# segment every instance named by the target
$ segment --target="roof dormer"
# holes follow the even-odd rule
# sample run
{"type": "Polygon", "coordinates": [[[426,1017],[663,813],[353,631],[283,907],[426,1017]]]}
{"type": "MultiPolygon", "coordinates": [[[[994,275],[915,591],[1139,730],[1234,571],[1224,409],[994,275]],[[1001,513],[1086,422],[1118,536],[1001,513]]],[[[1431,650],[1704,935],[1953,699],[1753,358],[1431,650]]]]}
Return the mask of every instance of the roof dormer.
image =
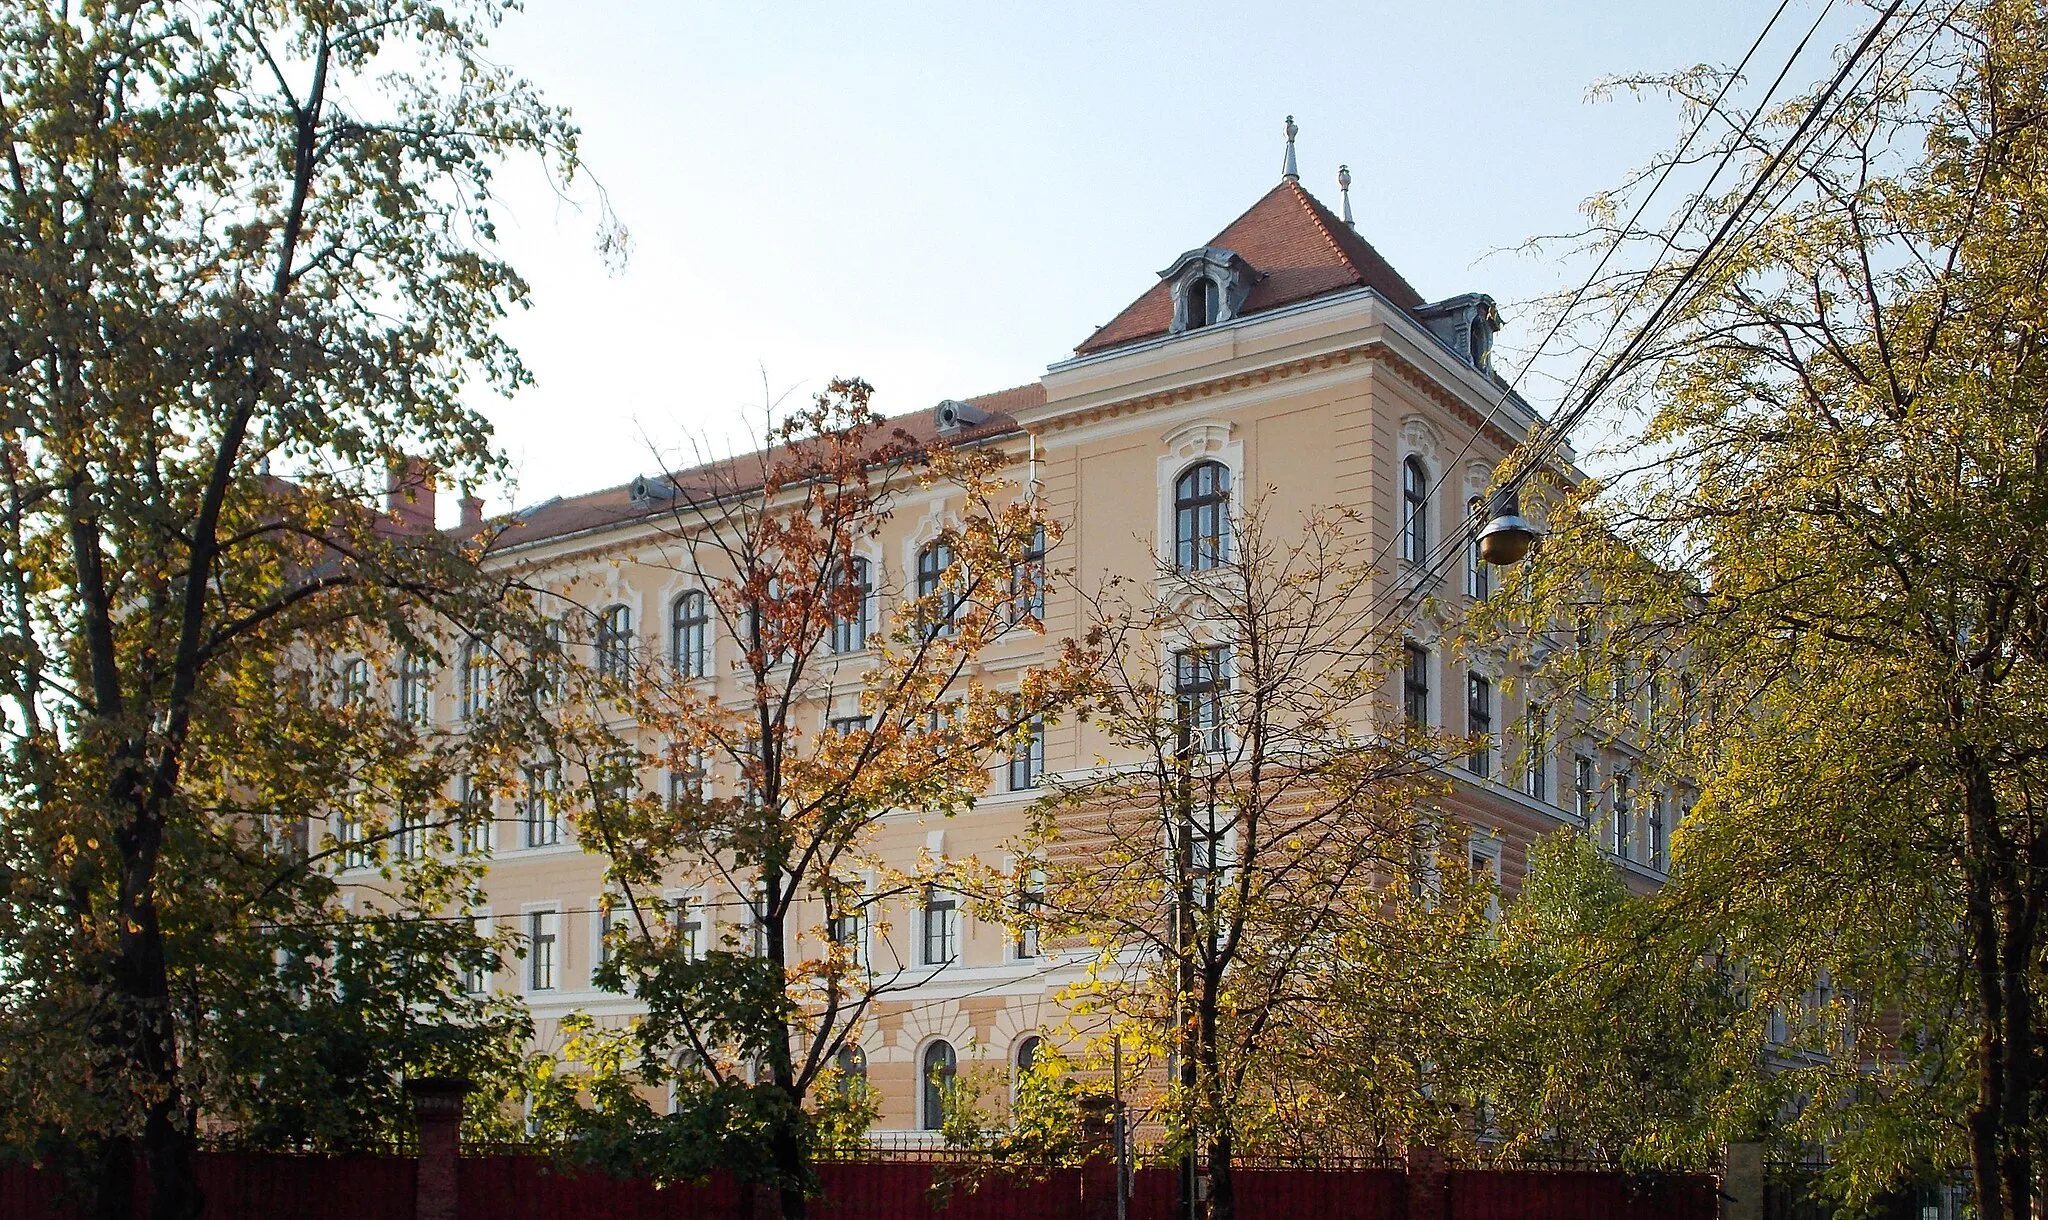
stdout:
{"type": "Polygon", "coordinates": [[[1173,318],[1169,333],[1182,333],[1225,322],[1237,317],[1258,275],[1249,262],[1232,250],[1205,245],[1182,254],[1170,267],[1158,274],[1170,287],[1173,303],[1173,318]]]}
{"type": "Polygon", "coordinates": [[[1454,298],[1422,306],[1415,310],[1416,315],[1430,331],[1455,353],[1477,369],[1490,372],[1494,333],[1502,327],[1503,322],[1492,298],[1486,294],[1469,293],[1454,298]]]}

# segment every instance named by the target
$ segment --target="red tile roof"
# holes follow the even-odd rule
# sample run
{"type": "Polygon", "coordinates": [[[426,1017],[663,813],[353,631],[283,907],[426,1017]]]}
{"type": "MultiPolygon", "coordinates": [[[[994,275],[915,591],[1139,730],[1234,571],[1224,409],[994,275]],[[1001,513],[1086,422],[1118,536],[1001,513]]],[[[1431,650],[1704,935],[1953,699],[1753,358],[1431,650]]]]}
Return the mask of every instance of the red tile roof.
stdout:
{"type": "MultiPolygon", "coordinates": [[[[486,529],[498,532],[491,549],[517,546],[672,512],[674,501],[634,501],[631,482],[613,488],[549,501],[487,524],[486,529]]],[[[758,489],[766,470],[770,451],[759,450],[675,472],[672,479],[684,493],[721,495],[758,489]]],[[[1045,388],[1038,382],[962,400],[989,417],[957,432],[947,439],[957,443],[1002,435],[1017,427],[1011,412],[1045,403],[1045,388]]],[[[887,421],[919,444],[938,439],[937,424],[930,409],[897,416],[887,421]]]]}
{"type": "MultiPolygon", "coordinates": [[[[1424,303],[1420,294],[1367,242],[1295,182],[1282,182],[1206,244],[1239,253],[1259,275],[1238,314],[1250,315],[1358,286],[1371,287],[1401,309],[1412,311],[1424,303]]],[[[1174,312],[1168,283],[1161,280],[1076,348],[1077,355],[1091,354],[1168,333],[1174,312]]]]}

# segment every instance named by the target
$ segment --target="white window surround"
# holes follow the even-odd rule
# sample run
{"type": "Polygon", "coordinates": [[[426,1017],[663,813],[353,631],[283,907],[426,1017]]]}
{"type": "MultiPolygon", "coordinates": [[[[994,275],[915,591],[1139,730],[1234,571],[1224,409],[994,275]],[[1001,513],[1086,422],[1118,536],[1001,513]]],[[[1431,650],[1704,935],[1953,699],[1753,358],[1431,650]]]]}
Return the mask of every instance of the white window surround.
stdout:
{"type": "Polygon", "coordinates": [[[1230,520],[1233,527],[1240,518],[1246,493],[1245,448],[1234,421],[1211,419],[1181,425],[1160,438],[1163,451],[1156,459],[1156,488],[1155,557],[1162,571],[1172,570],[1175,563],[1176,526],[1175,513],[1175,485],[1181,473],[1201,461],[1215,461],[1226,467],[1230,476],[1230,520]]]}
{"type": "Polygon", "coordinates": [[[677,660],[674,650],[674,617],[679,599],[690,593],[699,593],[705,598],[704,656],[703,679],[713,679],[718,673],[719,619],[710,584],[697,576],[683,576],[665,583],[656,595],[659,614],[659,623],[650,622],[649,629],[658,632],[658,649],[662,661],[673,668],[677,660]]]}
{"type": "MultiPolygon", "coordinates": [[[[491,908],[487,906],[472,908],[473,926],[478,936],[488,942],[495,935],[491,908]]],[[[489,994],[493,988],[497,970],[487,969],[477,976],[471,976],[465,971],[465,987],[471,980],[482,984],[470,993],[476,995],[489,994]]]]}
{"type": "Polygon", "coordinates": [[[1389,485],[1394,509],[1392,521],[1397,546],[1393,548],[1406,564],[1417,567],[1408,557],[1405,539],[1407,525],[1404,481],[1408,459],[1419,460],[1426,478],[1425,541],[1432,552],[1445,538],[1442,507],[1445,488],[1439,459],[1440,439],[1434,427],[1420,413],[1402,417],[1389,485]]]}
{"type": "Polygon", "coordinates": [[[521,964],[520,993],[562,992],[565,942],[561,930],[560,902],[550,901],[521,904],[519,935],[527,942],[525,957],[521,964]],[[534,972],[536,964],[530,931],[535,916],[540,916],[542,933],[552,936],[552,956],[548,963],[551,987],[534,988],[534,972]]]}
{"type": "Polygon", "coordinates": [[[1468,857],[1476,873],[1483,867],[1489,874],[1497,892],[1489,903],[1487,914],[1490,918],[1497,919],[1501,913],[1498,890],[1503,881],[1502,866],[1503,840],[1497,832],[1474,830],[1468,846],[1468,857]]]}

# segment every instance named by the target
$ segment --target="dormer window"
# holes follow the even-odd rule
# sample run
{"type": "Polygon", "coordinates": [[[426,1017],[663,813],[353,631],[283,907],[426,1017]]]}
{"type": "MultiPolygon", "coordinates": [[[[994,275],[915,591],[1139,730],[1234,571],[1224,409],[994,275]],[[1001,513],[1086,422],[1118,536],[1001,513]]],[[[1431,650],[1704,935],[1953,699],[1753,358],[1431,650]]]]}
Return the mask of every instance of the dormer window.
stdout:
{"type": "Polygon", "coordinates": [[[1247,261],[1233,251],[1214,247],[1201,247],[1184,254],[1160,274],[1170,288],[1173,304],[1173,319],[1169,331],[1176,334],[1228,322],[1237,317],[1259,275],[1247,261]]]}
{"type": "Polygon", "coordinates": [[[1186,329],[1192,330],[1213,324],[1217,319],[1217,295],[1214,282],[1205,276],[1196,276],[1188,281],[1185,290],[1185,303],[1186,329]]]}

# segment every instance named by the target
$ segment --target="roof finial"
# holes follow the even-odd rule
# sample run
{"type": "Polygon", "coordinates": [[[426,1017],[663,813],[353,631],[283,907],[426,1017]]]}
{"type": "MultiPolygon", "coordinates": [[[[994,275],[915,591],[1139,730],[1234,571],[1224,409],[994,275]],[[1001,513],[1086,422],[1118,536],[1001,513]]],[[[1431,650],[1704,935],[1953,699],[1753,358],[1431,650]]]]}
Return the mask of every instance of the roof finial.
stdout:
{"type": "Polygon", "coordinates": [[[1298,130],[1292,115],[1286,117],[1285,128],[1286,143],[1282,174],[1283,182],[1292,183],[1298,182],[1299,175],[1296,162],[1295,147],[1295,140],[1298,130]]]}
{"type": "Polygon", "coordinates": [[[1342,200],[1342,219],[1346,225],[1355,228],[1349,197],[1349,190],[1352,181],[1352,177],[1347,165],[1339,165],[1337,178],[1342,200]]]}

